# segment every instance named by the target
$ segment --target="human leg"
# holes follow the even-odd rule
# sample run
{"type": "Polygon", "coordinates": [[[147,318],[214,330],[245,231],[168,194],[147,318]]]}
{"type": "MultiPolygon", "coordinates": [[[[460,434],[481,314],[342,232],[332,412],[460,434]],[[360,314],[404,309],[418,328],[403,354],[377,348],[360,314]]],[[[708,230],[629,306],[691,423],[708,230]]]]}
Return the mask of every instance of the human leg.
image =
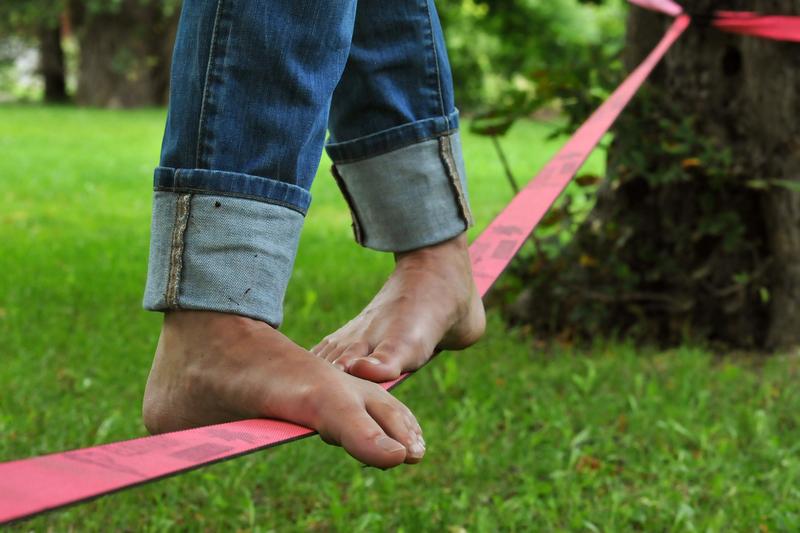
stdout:
{"type": "Polygon", "coordinates": [[[331,138],[326,148],[334,163],[334,175],[350,207],[356,240],[369,248],[396,253],[396,269],[383,288],[359,316],[315,346],[311,351],[354,375],[375,381],[391,380],[403,371],[414,370],[426,362],[437,348],[463,348],[478,340],[484,329],[483,307],[472,280],[465,233],[471,222],[450,70],[433,0],[400,0],[389,4],[375,0],[359,0],[354,34],[347,66],[333,97],[330,121],[331,138]]]}
{"type": "Polygon", "coordinates": [[[145,394],[144,417],[148,430],[160,432],[254,416],[283,418],[312,427],[364,462],[383,467],[420,460],[422,453],[420,431],[410,412],[383,390],[342,374],[285,338],[276,329],[282,318],[282,301],[291,271],[303,218],[310,201],[309,188],[321,155],[331,95],[348,56],[355,10],[354,0],[274,0],[268,3],[251,0],[184,1],[174,58],[170,105],[160,165],[156,171],[151,249],[144,307],[167,313],[145,394]]]}

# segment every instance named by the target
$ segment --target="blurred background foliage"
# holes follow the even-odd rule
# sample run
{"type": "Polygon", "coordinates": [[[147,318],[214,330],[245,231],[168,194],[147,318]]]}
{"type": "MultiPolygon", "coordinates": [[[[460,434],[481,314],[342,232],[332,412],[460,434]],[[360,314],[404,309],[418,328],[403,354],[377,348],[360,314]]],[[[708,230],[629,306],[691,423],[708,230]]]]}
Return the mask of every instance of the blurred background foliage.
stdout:
{"type": "Polygon", "coordinates": [[[586,92],[599,99],[606,97],[608,86],[616,84],[621,67],[618,57],[623,41],[626,6],[619,0],[596,3],[581,2],[577,0],[486,0],[449,0],[438,3],[445,27],[460,107],[469,112],[505,111],[526,114],[553,103],[561,104],[566,111],[586,115],[586,92]]]}
{"type": "MultiPolygon", "coordinates": [[[[573,0],[443,0],[437,3],[447,36],[460,108],[465,114],[526,115],[547,107],[557,107],[572,115],[585,115],[617,80],[621,65],[617,60],[623,39],[625,6],[621,0],[590,2],[573,0]]],[[[150,0],[4,0],[0,5],[0,99],[63,102],[104,107],[135,107],[161,105],[166,102],[169,59],[181,0],[154,1],[150,0]]]]}

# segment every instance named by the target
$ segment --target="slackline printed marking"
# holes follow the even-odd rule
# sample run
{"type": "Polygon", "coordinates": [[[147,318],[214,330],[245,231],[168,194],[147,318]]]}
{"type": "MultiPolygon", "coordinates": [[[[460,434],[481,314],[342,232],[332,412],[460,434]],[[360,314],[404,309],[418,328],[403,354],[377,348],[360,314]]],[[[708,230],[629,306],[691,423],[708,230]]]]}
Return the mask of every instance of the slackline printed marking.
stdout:
{"type": "MultiPolygon", "coordinates": [[[[101,496],[314,435],[313,430],[278,420],[251,419],[142,438],[8,462],[0,463],[0,525],[18,521],[49,511],[97,498],[101,496]]],[[[628,0],[633,4],[677,17],[659,44],[642,63],[571,137],[560,151],[473,242],[469,250],[476,284],[481,295],[485,295],[549,208],[661,59],[689,25],[690,20],[672,0],[628,0]]],[[[800,17],[768,16],[751,13],[718,12],[712,24],[721,30],[775,40],[800,41],[800,17]]],[[[411,374],[405,374],[393,381],[380,384],[389,391],[407,379],[411,374]]]]}

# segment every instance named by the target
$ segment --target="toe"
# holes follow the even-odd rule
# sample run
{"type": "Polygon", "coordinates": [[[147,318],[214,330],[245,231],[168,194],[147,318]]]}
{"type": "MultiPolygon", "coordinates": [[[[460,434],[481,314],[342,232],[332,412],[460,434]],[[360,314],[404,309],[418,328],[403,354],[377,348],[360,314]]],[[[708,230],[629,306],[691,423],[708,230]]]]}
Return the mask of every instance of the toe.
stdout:
{"type": "Polygon", "coordinates": [[[355,360],[368,356],[371,348],[370,344],[365,341],[357,341],[350,344],[343,350],[340,353],[336,359],[332,360],[336,365],[342,367],[340,368],[348,369],[355,360]]]}
{"type": "Polygon", "coordinates": [[[324,359],[338,367],[340,370],[344,370],[344,366],[336,362],[347,347],[347,345],[335,345],[322,356],[324,359]]]}
{"type": "Polygon", "coordinates": [[[325,338],[325,339],[318,344],[318,345],[311,349],[311,352],[321,358],[326,358],[328,354],[339,345],[333,340],[329,338],[325,338]]]}
{"type": "Polygon", "coordinates": [[[327,340],[325,346],[318,351],[317,356],[330,362],[334,361],[345,347],[333,340],[327,340]]]}
{"type": "Polygon", "coordinates": [[[336,441],[354,458],[368,465],[385,469],[399,465],[406,461],[407,455],[406,447],[399,441],[389,436],[376,421],[362,407],[359,412],[351,409],[346,417],[339,415],[336,419],[336,427],[328,431],[320,431],[326,441],[336,441]]]}
{"type": "Polygon", "coordinates": [[[421,462],[425,452],[425,446],[418,423],[409,410],[399,402],[385,402],[379,401],[367,404],[367,411],[379,424],[390,437],[403,445],[407,451],[405,462],[411,464],[421,462]]]}
{"type": "Polygon", "coordinates": [[[426,360],[425,351],[419,343],[390,340],[385,340],[376,346],[375,350],[367,357],[359,359],[353,362],[348,369],[349,373],[360,378],[376,382],[383,382],[395,379],[404,371],[415,370],[426,360]]]}
{"type": "Polygon", "coordinates": [[[315,355],[320,356],[324,349],[328,346],[329,342],[326,338],[321,341],[316,345],[310,349],[310,352],[314,354],[315,355]]]}

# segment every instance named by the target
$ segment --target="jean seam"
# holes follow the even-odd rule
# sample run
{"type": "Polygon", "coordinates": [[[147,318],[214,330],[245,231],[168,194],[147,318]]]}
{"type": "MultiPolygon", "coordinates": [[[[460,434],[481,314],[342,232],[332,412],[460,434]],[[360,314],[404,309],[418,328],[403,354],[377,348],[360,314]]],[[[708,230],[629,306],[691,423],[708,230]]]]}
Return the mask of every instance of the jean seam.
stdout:
{"type": "Polygon", "coordinates": [[[434,35],[434,28],[432,16],[430,9],[430,5],[428,0],[421,0],[425,2],[425,7],[428,23],[429,38],[426,44],[431,47],[434,60],[434,64],[437,87],[437,93],[439,101],[440,113],[444,117],[446,125],[446,129],[449,129],[449,120],[446,114],[445,110],[442,87],[441,80],[441,74],[439,66],[439,62],[434,35]]]}
{"type": "Polygon", "coordinates": [[[206,144],[205,140],[207,129],[207,107],[210,107],[210,87],[212,80],[212,74],[216,67],[216,60],[218,44],[217,40],[219,27],[225,0],[218,0],[217,7],[213,24],[208,60],[204,82],[197,136],[196,155],[195,168],[202,168],[201,161],[205,158],[206,152],[206,144]]]}
{"type": "Polygon", "coordinates": [[[188,223],[191,207],[192,194],[183,194],[176,197],[176,210],[175,217],[171,239],[170,252],[170,258],[168,274],[167,287],[165,293],[165,302],[167,307],[171,309],[179,309],[179,291],[183,265],[183,256],[185,248],[185,235],[188,223]]]}
{"type": "Polygon", "coordinates": [[[465,196],[457,167],[455,163],[452,151],[451,136],[439,138],[439,149],[440,157],[451,186],[455,194],[460,214],[465,223],[467,228],[471,227],[474,223],[470,209],[465,196]]]}
{"type": "Polygon", "coordinates": [[[349,208],[352,220],[352,227],[355,239],[357,243],[363,246],[365,242],[365,239],[362,226],[359,221],[355,206],[355,203],[348,189],[344,180],[341,176],[336,167],[336,165],[331,165],[331,172],[349,208]]]}

